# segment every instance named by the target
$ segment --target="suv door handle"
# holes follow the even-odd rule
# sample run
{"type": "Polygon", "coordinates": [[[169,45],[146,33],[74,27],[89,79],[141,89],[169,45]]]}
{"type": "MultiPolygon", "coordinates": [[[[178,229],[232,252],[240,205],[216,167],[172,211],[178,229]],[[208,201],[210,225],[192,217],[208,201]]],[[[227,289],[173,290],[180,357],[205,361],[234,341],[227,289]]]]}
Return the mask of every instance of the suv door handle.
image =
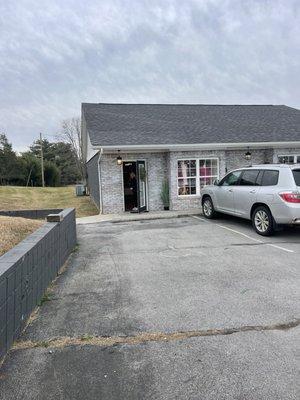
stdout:
{"type": "Polygon", "coordinates": [[[256,193],[256,190],[251,190],[249,193],[253,194],[256,193]]]}
{"type": "Polygon", "coordinates": [[[233,189],[229,189],[228,192],[233,192],[233,189]]]}

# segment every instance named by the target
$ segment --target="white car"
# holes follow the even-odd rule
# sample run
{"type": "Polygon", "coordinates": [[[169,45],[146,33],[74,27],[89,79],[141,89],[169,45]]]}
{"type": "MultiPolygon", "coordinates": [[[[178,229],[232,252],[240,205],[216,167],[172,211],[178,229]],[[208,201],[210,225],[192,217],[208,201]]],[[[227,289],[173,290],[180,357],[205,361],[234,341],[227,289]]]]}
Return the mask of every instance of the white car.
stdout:
{"type": "Polygon", "coordinates": [[[216,181],[213,185],[205,186],[201,192],[201,200],[203,213],[206,218],[212,218],[219,212],[232,215],[251,220],[254,228],[258,234],[267,236],[272,234],[279,225],[291,224],[300,225],[300,164],[289,165],[285,164],[264,164],[235,170],[227,174],[220,182],[216,181]]]}

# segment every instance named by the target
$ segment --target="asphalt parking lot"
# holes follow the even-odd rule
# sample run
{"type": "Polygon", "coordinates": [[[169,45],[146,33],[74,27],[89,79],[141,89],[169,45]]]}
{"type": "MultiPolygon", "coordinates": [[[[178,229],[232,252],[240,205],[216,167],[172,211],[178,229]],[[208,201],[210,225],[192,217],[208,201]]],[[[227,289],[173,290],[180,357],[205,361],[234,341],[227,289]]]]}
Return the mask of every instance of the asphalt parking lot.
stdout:
{"type": "Polygon", "coordinates": [[[48,399],[240,399],[299,399],[300,309],[300,229],[288,229],[268,239],[255,234],[248,222],[225,217],[212,221],[196,216],[176,219],[79,225],[79,250],[71,256],[66,270],[55,283],[50,295],[26,330],[17,346],[9,354],[0,371],[0,399],[48,399]]]}

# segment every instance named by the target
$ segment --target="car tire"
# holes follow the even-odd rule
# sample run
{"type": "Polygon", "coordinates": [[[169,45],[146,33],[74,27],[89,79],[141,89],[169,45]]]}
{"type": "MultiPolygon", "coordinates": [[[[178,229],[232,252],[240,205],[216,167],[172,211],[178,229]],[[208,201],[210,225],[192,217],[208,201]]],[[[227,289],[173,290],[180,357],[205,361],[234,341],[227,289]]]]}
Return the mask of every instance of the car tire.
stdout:
{"type": "Polygon", "coordinates": [[[202,211],[205,218],[210,219],[214,218],[216,216],[216,212],[214,208],[214,206],[212,200],[209,196],[206,196],[203,200],[202,207],[202,211]]]}
{"type": "Polygon", "coordinates": [[[255,231],[260,235],[265,236],[269,236],[273,234],[274,232],[274,220],[270,210],[267,207],[263,206],[258,206],[254,211],[252,215],[252,224],[255,231]]]}

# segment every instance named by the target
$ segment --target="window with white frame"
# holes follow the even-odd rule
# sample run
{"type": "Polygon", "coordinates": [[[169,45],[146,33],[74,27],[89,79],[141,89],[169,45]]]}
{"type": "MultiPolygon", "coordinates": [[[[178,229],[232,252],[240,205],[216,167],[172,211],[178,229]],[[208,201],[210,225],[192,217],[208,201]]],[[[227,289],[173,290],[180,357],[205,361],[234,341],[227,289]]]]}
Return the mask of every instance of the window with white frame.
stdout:
{"type": "Polygon", "coordinates": [[[278,155],[278,162],[284,164],[293,164],[300,163],[300,154],[290,154],[288,155],[278,155]]]}
{"type": "Polygon", "coordinates": [[[218,159],[200,159],[199,162],[199,173],[200,185],[200,189],[207,185],[211,185],[217,179],[218,179],[219,174],[218,169],[218,159]]]}
{"type": "Polygon", "coordinates": [[[202,158],[198,159],[192,159],[178,160],[178,196],[187,196],[200,195],[200,189],[207,185],[212,184],[219,177],[219,173],[218,158],[202,158]]]}
{"type": "Polygon", "coordinates": [[[178,163],[178,195],[196,195],[197,177],[197,175],[196,160],[179,160],[178,163]]]}

